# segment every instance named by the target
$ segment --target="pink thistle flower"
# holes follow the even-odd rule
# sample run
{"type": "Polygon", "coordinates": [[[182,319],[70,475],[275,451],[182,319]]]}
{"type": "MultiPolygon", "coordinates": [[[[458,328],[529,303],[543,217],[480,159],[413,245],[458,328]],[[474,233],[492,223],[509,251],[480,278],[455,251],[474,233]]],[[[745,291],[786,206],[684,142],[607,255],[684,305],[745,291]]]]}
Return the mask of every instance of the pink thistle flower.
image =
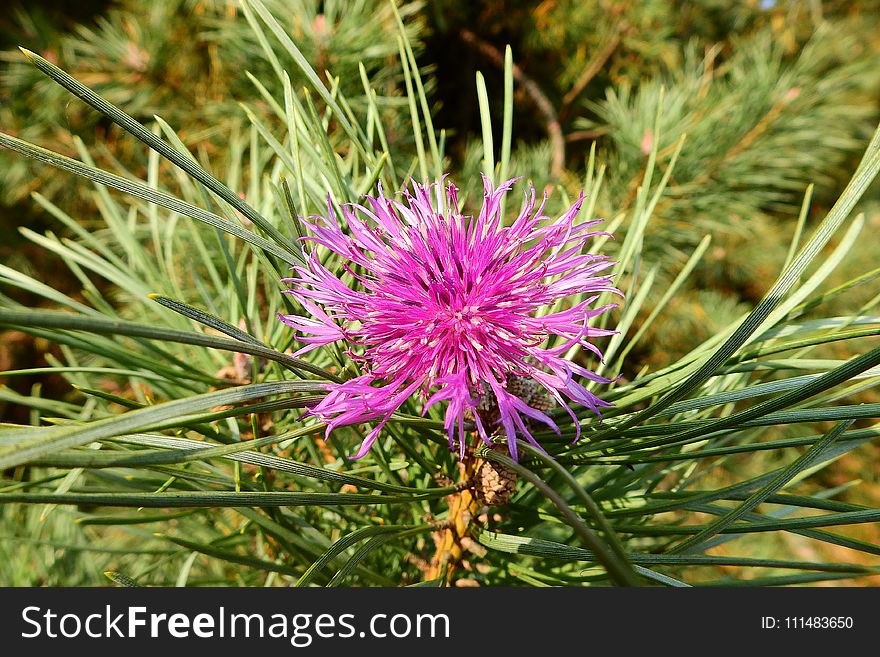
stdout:
{"type": "Polygon", "coordinates": [[[590,230],[598,221],[575,223],[584,195],[556,220],[543,215],[545,200],[536,209],[534,188],[530,186],[516,220],[509,226],[502,224],[501,201],[517,179],[504,182],[496,189],[484,176],[484,201],[478,217],[463,215],[458,210],[457,188],[446,183],[446,212],[438,211],[431,202],[437,184],[416,185],[401,192],[402,201],[379,194],[365,197],[368,205],[348,204],[341,208],[346,228],[341,225],[328,197],[328,216],[305,221],[315,236],[307,237],[348,261],[339,275],[328,270],[312,250],[305,266],[295,266],[296,277],[282,279],[310,316],[279,315],[280,319],[299,333],[304,346],[297,355],[339,340],[349,342],[348,354],[359,362],[364,374],[340,384],[327,384],[328,394],[310,412],[327,423],[327,435],[338,426],[378,420],[353,458],[364,457],[393,413],[416,392],[424,401],[424,412],[439,402],[447,401],[444,426],[452,449],[457,434],[459,450],[464,454],[466,421],[472,418],[480,437],[489,444],[493,427],[486,428],[477,411],[482,396],[493,396],[512,457],[517,459],[517,434],[538,446],[526,423],[541,422],[560,434],[552,418],[508,391],[508,382],[524,376],[536,382],[574,419],[579,439],[580,425],[568,401],[584,406],[598,415],[601,407],[610,406],[580,384],[577,377],[605,384],[609,381],[564,357],[572,346],[581,345],[601,358],[601,353],[588,339],[615,332],[588,326],[591,319],[614,305],[591,308],[602,292],[620,293],[602,272],[615,264],[605,256],[584,254],[584,246],[591,237],[605,233],[590,230]],[[557,301],[574,296],[580,297],[565,309],[548,313],[557,301]],[[562,339],[551,348],[546,346],[551,335],[562,339]]]}

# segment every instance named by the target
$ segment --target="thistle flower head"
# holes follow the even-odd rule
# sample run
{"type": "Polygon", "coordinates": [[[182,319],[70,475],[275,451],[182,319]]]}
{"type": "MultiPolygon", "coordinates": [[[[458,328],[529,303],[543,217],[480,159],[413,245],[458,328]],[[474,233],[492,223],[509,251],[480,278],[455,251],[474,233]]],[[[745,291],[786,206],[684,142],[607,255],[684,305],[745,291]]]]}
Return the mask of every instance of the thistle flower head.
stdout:
{"type": "Polygon", "coordinates": [[[530,185],[517,218],[508,226],[502,221],[501,200],[517,179],[506,181],[496,189],[484,176],[484,199],[478,216],[462,215],[454,185],[414,184],[397,198],[367,196],[365,203],[342,206],[342,223],[328,198],[328,215],[305,222],[314,234],[309,239],[342,257],[341,271],[329,271],[313,249],[305,266],[294,267],[296,275],[283,280],[310,316],[279,315],[280,319],[298,332],[303,353],[338,340],[346,342],[348,354],[360,363],[362,374],[341,384],[328,384],[328,395],[310,411],[327,423],[327,433],[339,426],[376,420],[355,458],[365,455],[395,410],[417,393],[425,410],[446,401],[445,422],[451,449],[456,441],[464,453],[466,424],[472,422],[486,443],[497,427],[486,425],[477,409],[481,400],[494,398],[497,422],[507,439],[512,457],[517,458],[517,434],[537,446],[529,428],[537,421],[560,433],[553,419],[512,392],[510,383],[522,377],[532,380],[572,416],[579,435],[579,424],[570,401],[596,412],[608,405],[578,381],[610,382],[565,357],[573,346],[580,345],[602,358],[590,339],[614,332],[589,326],[590,320],[612,306],[593,307],[602,292],[618,292],[603,272],[616,263],[603,256],[585,253],[585,243],[600,232],[591,230],[598,221],[575,223],[584,195],[555,220],[543,214],[545,200],[536,208],[535,190],[530,185]]]}

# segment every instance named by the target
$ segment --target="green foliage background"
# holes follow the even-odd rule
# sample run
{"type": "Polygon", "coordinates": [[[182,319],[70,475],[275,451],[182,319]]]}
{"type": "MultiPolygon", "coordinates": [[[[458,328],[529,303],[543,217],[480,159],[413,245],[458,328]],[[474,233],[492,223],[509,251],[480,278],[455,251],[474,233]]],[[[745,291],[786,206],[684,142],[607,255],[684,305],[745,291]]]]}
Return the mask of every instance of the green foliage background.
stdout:
{"type": "MultiPolygon", "coordinates": [[[[878,582],[877,364],[779,408],[759,408],[877,349],[876,233],[880,224],[877,185],[850,195],[860,206],[804,271],[754,340],[718,363],[725,373],[706,380],[656,418],[613,432],[686,381],[764,296],[814,230],[845,220],[834,205],[859,164],[880,115],[880,7],[871,2],[612,2],[398,3],[402,32],[388,2],[166,0],[144,3],[122,0],[73,25],[30,7],[5,25],[7,42],[32,49],[118,107],[235,191],[288,242],[279,242],[213,186],[196,183],[12,50],[3,55],[0,130],[162,191],[281,244],[273,254],[151,203],[148,188],[135,200],[78,177],[0,150],[1,230],[18,235],[2,247],[0,364],[7,373],[0,403],[7,423],[68,427],[71,437],[15,461],[0,482],[1,583],[85,585],[105,582],[102,571],[120,572],[144,584],[405,584],[423,581],[420,561],[431,558],[433,520],[443,520],[455,465],[431,416],[422,421],[414,404],[364,462],[345,461],[363,427],[338,431],[326,446],[299,414],[316,390],[300,367],[261,352],[239,357],[222,339],[242,341],[238,329],[278,354],[292,341],[273,315],[285,302],[276,282],[299,226],[289,210],[320,212],[328,189],[340,203],[374,187],[449,172],[475,202],[479,173],[521,175],[551,192],[551,211],[559,210],[583,187],[589,194],[589,214],[605,217],[618,239],[598,246],[618,257],[628,301],[610,321],[623,335],[607,345],[609,371],[624,374],[607,396],[618,405],[602,428],[584,421],[590,441],[574,447],[543,438],[566,471],[559,473],[536,455],[521,464],[545,478],[558,500],[523,481],[513,502],[474,530],[470,568],[455,578],[485,585],[621,583],[631,576],[658,584],[878,582]],[[732,431],[705,429],[757,407],[757,420],[733,420],[732,431]],[[122,410],[145,413],[126,428],[117,423],[122,410]],[[688,525],[710,531],[690,546],[688,525]],[[61,316],[29,311],[62,307],[78,317],[61,316]],[[238,397],[185,401],[234,389],[238,397]],[[185,400],[179,412],[161,415],[171,400],[185,400]],[[155,303],[152,292],[188,305],[155,303]],[[569,523],[557,500],[581,519],[569,523]],[[516,68],[504,59],[509,42],[516,68]]],[[[340,354],[326,349],[311,364],[325,373],[351,374],[340,354]]],[[[9,426],[10,442],[28,443],[50,433],[9,426]]],[[[853,180],[868,185],[871,150],[853,180]]]]}

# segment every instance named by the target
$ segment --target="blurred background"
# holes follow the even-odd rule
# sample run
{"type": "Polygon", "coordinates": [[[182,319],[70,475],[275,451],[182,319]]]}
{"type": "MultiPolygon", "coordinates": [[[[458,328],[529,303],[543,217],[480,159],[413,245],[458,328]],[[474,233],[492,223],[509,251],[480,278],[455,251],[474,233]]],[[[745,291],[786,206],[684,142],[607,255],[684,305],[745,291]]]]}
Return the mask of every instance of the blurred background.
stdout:
{"type": "MultiPolygon", "coordinates": [[[[614,215],[634,203],[646,156],[657,137],[661,169],[682,134],[689,135],[668,194],[662,199],[646,248],[668,266],[661,275],[672,277],[706,233],[714,235],[712,245],[695,276],[630,357],[630,377],[644,367],[659,368],[692,349],[759,301],[785,261],[807,185],[816,185],[807,224],[824,214],[854,170],[880,115],[880,1],[676,1],[568,0],[476,2],[399,2],[434,111],[435,127],[444,129],[448,169],[456,181],[478,177],[483,149],[475,71],[485,76],[493,117],[502,115],[504,48],[513,47],[516,97],[512,170],[540,186],[561,185],[575,194],[583,181],[591,148],[606,169],[606,181],[597,205],[598,216],[614,215]],[[659,102],[663,102],[659,137],[652,130],[659,102]]],[[[227,136],[248,126],[238,101],[261,105],[260,93],[244,73],[271,80],[271,70],[236,3],[222,0],[78,1],[9,2],[0,19],[0,127],[7,132],[77,158],[74,135],[85,141],[98,165],[144,172],[145,153],[115,127],[24,62],[16,45],[42,54],[141,121],[159,113],[193,147],[223,170],[227,136]]],[[[391,151],[416,152],[410,130],[394,128],[408,116],[393,14],[383,0],[266,2],[318,72],[331,71],[357,111],[363,108],[360,63],[377,89],[391,151]]],[[[96,201],[90,184],[0,150],[0,263],[39,275],[44,282],[75,297],[80,284],[44,250],[21,237],[17,228],[63,231],[48,209],[53,203],[88,226],[96,201]],[[35,191],[48,203],[33,202],[35,191]]],[[[821,472],[825,489],[859,479],[865,485],[839,494],[851,503],[880,499],[880,448],[868,443],[821,472]]],[[[865,235],[830,282],[847,280],[877,267],[880,195],[876,184],[859,205],[868,221],[865,235]]],[[[54,347],[22,332],[0,333],[0,370],[41,366],[54,347]]],[[[72,391],[60,376],[0,378],[14,392],[62,398],[72,391]]],[[[78,584],[84,576],[74,554],[40,572],[41,584],[78,584]]],[[[830,301],[825,313],[851,313],[878,293],[871,281],[830,301]]],[[[737,476],[770,468],[761,459],[786,460],[785,453],[757,453],[735,464],[737,476]]],[[[29,410],[0,397],[1,421],[27,422],[29,410]]],[[[878,545],[880,527],[863,525],[839,530],[878,545]]],[[[832,545],[810,546],[800,558],[835,562],[832,545]]],[[[776,538],[753,537],[755,555],[774,555],[776,538]]],[[[857,581],[861,586],[880,583],[874,576],[857,581]]],[[[875,390],[863,399],[880,402],[875,390]]]]}

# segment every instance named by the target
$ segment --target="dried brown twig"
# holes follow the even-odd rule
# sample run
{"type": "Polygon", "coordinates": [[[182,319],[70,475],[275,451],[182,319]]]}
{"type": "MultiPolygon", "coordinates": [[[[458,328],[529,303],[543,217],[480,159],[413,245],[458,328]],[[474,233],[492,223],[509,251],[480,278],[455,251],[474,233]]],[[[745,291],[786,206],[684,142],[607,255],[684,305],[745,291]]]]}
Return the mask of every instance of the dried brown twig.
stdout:
{"type": "Polygon", "coordinates": [[[608,40],[602,48],[595,53],[576,82],[565,96],[558,115],[562,118],[568,115],[573,103],[592,80],[602,69],[616,49],[621,41],[624,24],[618,24],[608,40]]]}

